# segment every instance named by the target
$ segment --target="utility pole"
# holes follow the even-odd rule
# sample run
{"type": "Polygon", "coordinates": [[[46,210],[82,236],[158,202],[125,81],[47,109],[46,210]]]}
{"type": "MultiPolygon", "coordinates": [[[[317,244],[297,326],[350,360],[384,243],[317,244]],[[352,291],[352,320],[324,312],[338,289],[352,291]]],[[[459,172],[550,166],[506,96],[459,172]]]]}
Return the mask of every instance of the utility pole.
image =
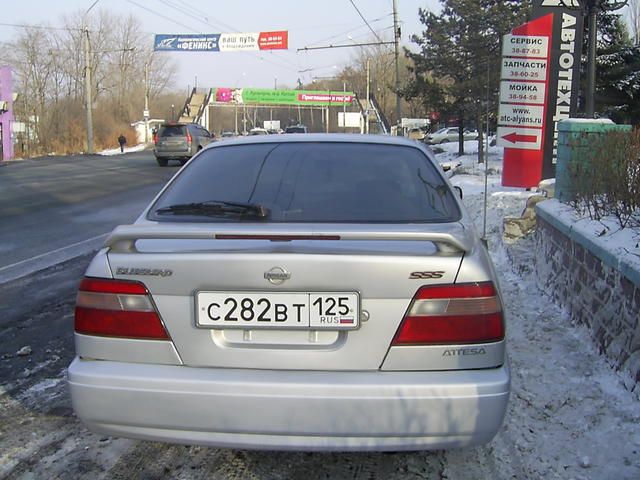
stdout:
{"type": "Polygon", "coordinates": [[[343,129],[346,133],[347,130],[346,123],[346,83],[347,82],[343,81],[343,129]]]}
{"type": "Polygon", "coordinates": [[[234,102],[235,112],[235,130],[234,132],[236,136],[239,134],[238,127],[238,103],[236,102],[234,102]]]}
{"type": "Polygon", "coordinates": [[[371,102],[370,101],[370,61],[371,60],[367,59],[366,68],[366,95],[367,99],[366,103],[365,126],[365,133],[369,135],[369,115],[371,102]]]}
{"type": "Polygon", "coordinates": [[[393,15],[394,37],[395,72],[396,105],[397,124],[400,125],[402,117],[402,111],[400,93],[400,76],[399,53],[399,44],[401,33],[398,23],[397,4],[397,0],[393,0],[393,15]]]}
{"type": "Polygon", "coordinates": [[[88,27],[85,27],[84,32],[85,66],[85,88],[86,110],[87,143],[87,153],[92,154],[94,153],[93,122],[92,121],[92,93],[91,76],[90,53],[90,48],[89,31],[88,27]]]}
{"type": "Polygon", "coordinates": [[[144,73],[145,95],[145,103],[144,110],[143,115],[144,113],[145,127],[145,144],[149,142],[148,136],[149,130],[149,96],[148,73],[148,62],[146,62],[144,66],[144,73]]]}
{"type": "Polygon", "coordinates": [[[590,6],[588,18],[588,58],[587,81],[587,91],[585,111],[587,118],[595,118],[595,94],[596,72],[597,38],[597,11],[598,5],[595,3],[590,6]]]}

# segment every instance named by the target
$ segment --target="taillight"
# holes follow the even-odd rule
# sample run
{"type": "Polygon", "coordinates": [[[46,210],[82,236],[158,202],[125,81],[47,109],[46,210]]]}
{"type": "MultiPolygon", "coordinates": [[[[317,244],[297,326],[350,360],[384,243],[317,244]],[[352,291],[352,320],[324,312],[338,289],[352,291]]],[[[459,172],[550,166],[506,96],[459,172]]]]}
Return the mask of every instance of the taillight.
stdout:
{"type": "Polygon", "coordinates": [[[158,141],[158,135],[159,134],[155,133],[153,135],[153,143],[157,145],[158,141]]]}
{"type": "Polygon", "coordinates": [[[495,342],[503,339],[505,332],[501,303],[496,290],[492,282],[473,283],[429,286],[421,287],[416,293],[408,310],[393,340],[392,345],[469,344],[495,342]]]}
{"type": "Polygon", "coordinates": [[[186,140],[188,144],[191,144],[192,142],[192,138],[191,134],[187,131],[186,136],[186,140]]]}
{"type": "Polygon", "coordinates": [[[150,294],[144,284],[136,281],[90,278],[83,278],[78,291],[75,313],[75,331],[81,334],[114,337],[168,340],[169,336],[151,300],[150,294]]]}

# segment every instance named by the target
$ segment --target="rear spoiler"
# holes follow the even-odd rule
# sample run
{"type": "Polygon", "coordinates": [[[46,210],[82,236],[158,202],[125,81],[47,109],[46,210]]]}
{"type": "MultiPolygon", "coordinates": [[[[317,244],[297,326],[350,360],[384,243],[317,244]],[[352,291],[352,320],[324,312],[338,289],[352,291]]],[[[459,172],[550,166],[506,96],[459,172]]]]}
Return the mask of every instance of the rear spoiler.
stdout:
{"type": "Polygon", "coordinates": [[[448,224],[412,224],[402,231],[379,230],[375,226],[358,228],[331,225],[321,229],[313,229],[306,225],[294,226],[290,224],[264,226],[247,225],[240,228],[236,225],[205,224],[161,225],[156,224],[144,225],[126,225],[117,227],[106,240],[105,246],[115,253],[137,253],[136,240],[177,240],[181,239],[198,240],[225,240],[232,239],[284,241],[298,240],[391,241],[427,241],[435,244],[439,252],[445,254],[468,252],[472,250],[475,240],[474,233],[459,223],[448,224]]]}

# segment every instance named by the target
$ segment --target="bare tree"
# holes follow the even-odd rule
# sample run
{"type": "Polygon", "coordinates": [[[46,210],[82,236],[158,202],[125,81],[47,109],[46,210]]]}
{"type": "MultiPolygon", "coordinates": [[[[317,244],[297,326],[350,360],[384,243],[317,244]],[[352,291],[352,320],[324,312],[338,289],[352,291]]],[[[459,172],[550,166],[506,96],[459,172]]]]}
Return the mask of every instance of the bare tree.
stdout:
{"type": "Polygon", "coordinates": [[[31,152],[72,151],[82,150],[86,135],[84,122],[85,110],[84,94],[85,68],[85,29],[88,29],[90,44],[95,139],[97,146],[107,146],[121,132],[130,127],[131,122],[141,118],[144,104],[144,69],[148,64],[150,97],[152,101],[172,86],[177,67],[167,58],[153,56],[151,39],[145,37],[139,21],[133,17],[120,17],[105,11],[101,11],[88,18],[80,12],[62,19],[62,28],[42,25],[18,30],[14,41],[7,44],[0,51],[0,60],[12,66],[16,77],[15,86],[19,99],[14,106],[18,119],[28,125],[27,143],[31,143],[31,152]]]}
{"type": "Polygon", "coordinates": [[[628,4],[628,11],[630,23],[630,32],[635,45],[640,45],[640,0],[630,0],[628,4]]]}

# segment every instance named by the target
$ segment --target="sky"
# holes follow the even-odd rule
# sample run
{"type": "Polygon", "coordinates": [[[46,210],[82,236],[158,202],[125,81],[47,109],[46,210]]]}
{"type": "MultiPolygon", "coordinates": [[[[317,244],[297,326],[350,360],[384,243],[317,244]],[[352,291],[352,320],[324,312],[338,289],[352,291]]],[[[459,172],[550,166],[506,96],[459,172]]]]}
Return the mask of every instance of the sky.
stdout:
{"type": "MultiPolygon", "coordinates": [[[[392,40],[392,0],[325,0],[312,2],[307,0],[199,0],[99,0],[94,6],[95,0],[23,0],[19,2],[3,0],[1,9],[0,23],[0,42],[13,40],[20,28],[9,25],[36,24],[61,26],[61,16],[89,10],[89,16],[103,9],[122,15],[133,15],[139,19],[151,46],[154,34],[255,32],[282,30],[289,30],[289,50],[268,51],[249,53],[200,53],[186,52],[164,53],[176,61],[179,68],[175,86],[178,90],[196,85],[203,88],[216,86],[270,88],[295,87],[299,78],[304,83],[312,82],[313,77],[330,77],[335,75],[357,55],[359,48],[345,48],[297,52],[299,48],[373,41],[373,34],[362,19],[353,4],[357,7],[374,31],[385,41],[392,40]]],[[[402,29],[402,44],[410,47],[410,36],[421,31],[418,13],[419,7],[438,11],[439,0],[397,0],[399,21],[402,29]]]]}

